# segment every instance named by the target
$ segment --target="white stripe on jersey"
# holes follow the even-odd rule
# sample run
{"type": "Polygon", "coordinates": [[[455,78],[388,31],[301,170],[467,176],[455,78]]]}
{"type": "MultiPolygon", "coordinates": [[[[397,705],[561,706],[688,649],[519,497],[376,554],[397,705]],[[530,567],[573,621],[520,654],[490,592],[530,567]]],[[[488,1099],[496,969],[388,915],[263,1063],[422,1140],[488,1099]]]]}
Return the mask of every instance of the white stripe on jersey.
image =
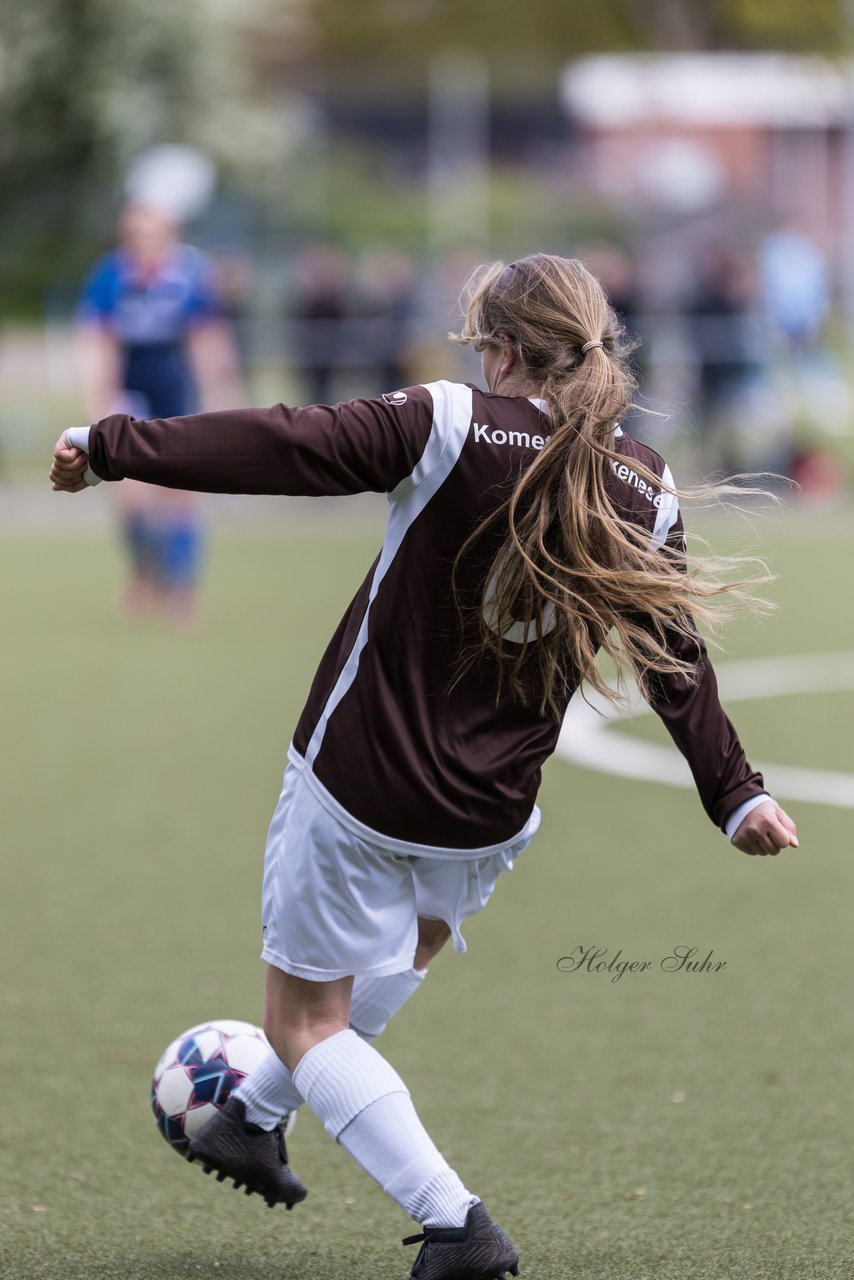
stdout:
{"type": "Polygon", "coordinates": [[[669,491],[675,487],[673,477],[669,467],[665,463],[661,479],[663,487],[661,493],[661,503],[656,520],[652,536],[652,547],[658,547],[663,546],[670,531],[679,516],[679,508],[678,499],[675,493],[669,491]]]}
{"type": "Polygon", "coordinates": [[[433,399],[433,424],[424,452],[410,476],[401,481],[389,495],[390,511],[382,552],[372,579],[367,607],[353,647],[319,718],[305,753],[305,762],[311,768],[320,750],[329,719],[356,679],[361,653],[367,642],[370,609],[384,577],[395,557],[408,530],[441,486],[457,462],[467,439],[472,418],[472,390],[461,384],[440,381],[424,385],[433,399]]]}
{"type": "Polygon", "coordinates": [[[434,383],[422,384],[430,394],[433,401],[433,421],[430,435],[422,455],[411,474],[403,479],[389,495],[391,500],[400,501],[427,479],[444,458],[445,450],[456,442],[459,446],[443,473],[442,478],[431,491],[430,496],[436,491],[455,463],[464,444],[472,419],[472,390],[466,386],[442,380],[434,383]]]}

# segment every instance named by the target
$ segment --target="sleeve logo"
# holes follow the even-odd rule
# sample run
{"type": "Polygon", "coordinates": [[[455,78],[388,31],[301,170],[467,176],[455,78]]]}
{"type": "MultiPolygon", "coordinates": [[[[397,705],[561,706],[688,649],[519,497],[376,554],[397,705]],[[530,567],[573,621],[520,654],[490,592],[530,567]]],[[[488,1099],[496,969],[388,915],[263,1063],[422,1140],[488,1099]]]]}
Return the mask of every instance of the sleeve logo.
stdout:
{"type": "Polygon", "coordinates": [[[383,394],[382,399],[391,406],[399,407],[406,403],[408,398],[406,393],[402,391],[387,393],[383,394]]]}

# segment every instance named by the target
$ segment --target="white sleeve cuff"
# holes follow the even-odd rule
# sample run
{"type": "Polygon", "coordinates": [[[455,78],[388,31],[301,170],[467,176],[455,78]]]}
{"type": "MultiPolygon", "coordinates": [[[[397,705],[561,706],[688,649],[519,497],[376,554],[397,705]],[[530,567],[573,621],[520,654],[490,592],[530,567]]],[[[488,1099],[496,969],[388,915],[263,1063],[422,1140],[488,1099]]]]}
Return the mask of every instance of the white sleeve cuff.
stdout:
{"type": "MultiPolygon", "coordinates": [[[[80,449],[88,454],[89,450],[89,442],[90,426],[66,429],[65,435],[69,442],[75,447],[80,449]]],[[[94,486],[100,483],[102,479],[88,465],[83,477],[88,486],[94,486]]]]}
{"type": "Polygon", "coordinates": [[[755,796],[739,805],[728,818],[725,825],[725,833],[731,839],[746,816],[759,805],[774,800],[769,794],[764,793],[755,796]]]}
{"type": "Polygon", "coordinates": [[[64,434],[68,440],[73,446],[82,450],[87,453],[89,452],[89,442],[90,426],[68,428],[64,434]]]}

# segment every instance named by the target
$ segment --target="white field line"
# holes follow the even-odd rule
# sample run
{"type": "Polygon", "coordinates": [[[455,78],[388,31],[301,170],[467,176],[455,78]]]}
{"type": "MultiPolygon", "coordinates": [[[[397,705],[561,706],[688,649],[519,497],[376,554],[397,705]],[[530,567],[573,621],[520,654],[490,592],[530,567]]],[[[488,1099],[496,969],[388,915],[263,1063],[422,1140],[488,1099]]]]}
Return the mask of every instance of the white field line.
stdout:
{"type": "MultiPolygon", "coordinates": [[[[561,758],[610,775],[657,782],[666,785],[694,789],[694,783],[684,758],[671,746],[645,742],[619,733],[619,721],[653,713],[637,694],[628,712],[615,712],[603,699],[588,693],[591,706],[576,694],[570,705],[555,752],[561,758]]],[[[727,663],[716,669],[722,701],[726,703],[807,693],[836,693],[854,690],[854,652],[844,652],[785,656],[727,663]]],[[[846,808],[854,808],[854,774],[756,761],[753,766],[762,772],[770,792],[776,797],[846,808]]],[[[793,716],[790,730],[797,736],[797,722],[793,716]]]]}

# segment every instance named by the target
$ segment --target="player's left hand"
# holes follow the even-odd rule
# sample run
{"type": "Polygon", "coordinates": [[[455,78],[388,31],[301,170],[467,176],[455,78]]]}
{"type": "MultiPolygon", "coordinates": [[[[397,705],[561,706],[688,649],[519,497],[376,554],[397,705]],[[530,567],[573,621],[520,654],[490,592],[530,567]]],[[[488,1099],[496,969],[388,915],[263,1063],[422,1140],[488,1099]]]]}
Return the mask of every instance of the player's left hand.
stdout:
{"type": "Polygon", "coordinates": [[[64,432],[55,446],[53,462],[49,476],[54,490],[76,493],[88,487],[84,477],[88,461],[86,452],[70,444],[64,432]]]}
{"type": "Polygon", "coordinates": [[[799,848],[796,824],[775,801],[771,800],[758,805],[748,813],[731,838],[731,843],[742,852],[753,855],[775,855],[788,846],[799,848]]]}

